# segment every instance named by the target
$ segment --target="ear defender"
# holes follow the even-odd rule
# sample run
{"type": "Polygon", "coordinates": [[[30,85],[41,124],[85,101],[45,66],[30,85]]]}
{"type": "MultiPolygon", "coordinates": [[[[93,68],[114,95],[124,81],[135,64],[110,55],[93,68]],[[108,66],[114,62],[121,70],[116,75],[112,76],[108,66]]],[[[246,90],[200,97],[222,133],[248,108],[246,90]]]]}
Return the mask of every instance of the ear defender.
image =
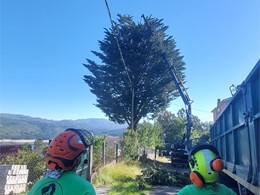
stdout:
{"type": "Polygon", "coordinates": [[[200,188],[204,185],[205,181],[203,177],[199,172],[194,170],[194,168],[196,161],[195,163],[194,159],[190,159],[189,162],[190,166],[192,170],[192,171],[189,176],[191,181],[193,184],[194,185],[199,188],[200,188]]]}
{"type": "Polygon", "coordinates": [[[215,181],[217,178],[216,172],[218,172],[222,171],[224,167],[224,164],[217,150],[214,146],[208,145],[200,145],[196,147],[190,152],[189,159],[189,163],[191,171],[190,175],[189,176],[191,181],[196,187],[201,188],[205,183],[209,183],[215,181]],[[211,174],[206,172],[206,167],[205,169],[199,166],[204,166],[206,165],[201,165],[201,154],[203,154],[203,158],[205,157],[203,152],[204,148],[209,150],[213,153],[215,154],[215,158],[209,162],[208,166],[211,166],[207,168],[209,168],[213,171],[215,171],[215,173],[211,174]],[[197,153],[200,152],[202,153],[197,153]]]}
{"type": "Polygon", "coordinates": [[[210,165],[212,170],[217,171],[215,172],[219,172],[223,170],[224,166],[224,164],[222,160],[221,161],[221,157],[220,159],[219,157],[211,161],[210,165]]]}
{"type": "Polygon", "coordinates": [[[193,184],[194,185],[199,188],[201,188],[204,184],[205,183],[204,179],[199,172],[195,171],[192,171],[190,174],[190,179],[193,184]]]}

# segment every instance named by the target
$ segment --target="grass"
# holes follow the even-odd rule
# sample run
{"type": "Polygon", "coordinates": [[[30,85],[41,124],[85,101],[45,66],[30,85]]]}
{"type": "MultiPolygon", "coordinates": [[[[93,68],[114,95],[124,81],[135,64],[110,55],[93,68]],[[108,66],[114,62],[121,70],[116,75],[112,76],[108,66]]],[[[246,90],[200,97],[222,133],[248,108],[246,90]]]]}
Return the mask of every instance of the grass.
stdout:
{"type": "Polygon", "coordinates": [[[97,175],[93,181],[94,186],[99,187],[97,186],[102,186],[111,187],[111,190],[109,191],[109,195],[122,195],[120,194],[129,195],[143,195],[148,194],[152,187],[153,186],[146,186],[145,190],[140,190],[139,188],[139,184],[136,180],[136,176],[141,174],[141,168],[139,163],[137,162],[128,163],[126,162],[119,162],[121,163],[114,164],[110,164],[105,166],[100,169],[97,175]]]}

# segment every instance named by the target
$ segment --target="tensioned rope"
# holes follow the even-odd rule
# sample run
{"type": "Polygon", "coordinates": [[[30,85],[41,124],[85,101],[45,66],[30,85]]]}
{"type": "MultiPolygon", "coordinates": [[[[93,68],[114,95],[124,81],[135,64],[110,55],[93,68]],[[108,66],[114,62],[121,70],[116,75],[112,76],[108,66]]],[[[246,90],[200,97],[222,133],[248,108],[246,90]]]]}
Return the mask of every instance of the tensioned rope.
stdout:
{"type": "Polygon", "coordinates": [[[112,29],[112,32],[116,41],[120,56],[126,72],[130,85],[130,89],[133,90],[133,88],[131,87],[133,87],[131,79],[129,75],[127,67],[124,59],[120,45],[117,37],[116,34],[115,25],[114,27],[113,21],[112,19],[110,10],[107,0],[105,0],[106,5],[110,21],[112,29]]]}

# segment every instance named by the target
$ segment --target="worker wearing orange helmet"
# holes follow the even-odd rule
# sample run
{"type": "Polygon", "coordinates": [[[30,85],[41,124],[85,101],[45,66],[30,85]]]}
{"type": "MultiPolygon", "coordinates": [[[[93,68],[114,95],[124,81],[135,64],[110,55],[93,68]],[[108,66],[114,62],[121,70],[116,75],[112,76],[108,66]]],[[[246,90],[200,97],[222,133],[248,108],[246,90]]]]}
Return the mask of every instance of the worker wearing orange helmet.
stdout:
{"type": "Polygon", "coordinates": [[[222,161],[218,151],[214,146],[207,144],[203,144],[205,145],[200,145],[196,147],[190,152],[189,159],[189,165],[191,170],[190,177],[192,184],[186,186],[177,193],[179,195],[232,195],[236,195],[236,193],[224,185],[217,182],[218,172],[222,171],[224,167],[223,161],[222,161]]]}
{"type": "Polygon", "coordinates": [[[94,139],[91,133],[85,130],[73,129],[67,129],[54,138],[48,146],[46,160],[47,170],[44,175],[44,177],[37,182],[31,189],[28,195],[92,195],[96,195],[95,190],[91,183],[87,181],[78,175],[77,176],[76,169],[81,161],[81,156],[84,152],[90,146],[94,143],[94,139]]]}

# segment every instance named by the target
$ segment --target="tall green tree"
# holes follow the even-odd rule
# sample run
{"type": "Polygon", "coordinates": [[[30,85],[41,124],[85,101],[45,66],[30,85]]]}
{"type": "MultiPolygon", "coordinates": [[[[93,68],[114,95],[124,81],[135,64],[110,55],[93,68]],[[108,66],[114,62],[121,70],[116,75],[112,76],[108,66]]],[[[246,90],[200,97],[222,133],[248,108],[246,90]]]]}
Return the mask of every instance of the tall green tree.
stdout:
{"type": "Polygon", "coordinates": [[[182,82],[184,81],[184,63],[179,51],[176,47],[176,43],[172,37],[166,34],[168,27],[163,24],[163,20],[151,17],[143,17],[141,22],[135,23],[131,16],[122,15],[118,15],[118,20],[111,29],[105,29],[105,37],[103,41],[98,41],[100,52],[94,51],[91,52],[100,59],[101,63],[88,59],[84,66],[92,73],[84,76],[84,80],[89,86],[92,93],[96,95],[97,99],[96,106],[102,110],[111,120],[119,124],[126,123],[135,130],[140,119],[148,115],[155,116],[161,108],[167,107],[170,101],[178,95],[176,88],[170,76],[165,62],[163,56],[166,56],[172,67],[176,69],[177,75],[182,82]]]}

